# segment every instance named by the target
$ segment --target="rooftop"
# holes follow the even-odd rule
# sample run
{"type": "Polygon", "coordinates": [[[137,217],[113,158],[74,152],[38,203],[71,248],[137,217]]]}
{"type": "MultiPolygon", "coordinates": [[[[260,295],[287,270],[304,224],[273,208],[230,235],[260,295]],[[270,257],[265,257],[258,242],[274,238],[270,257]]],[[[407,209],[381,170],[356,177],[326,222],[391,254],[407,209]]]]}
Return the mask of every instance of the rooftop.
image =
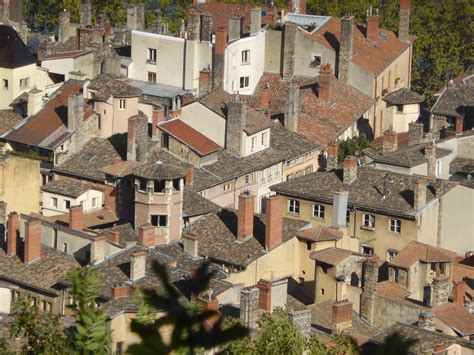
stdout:
{"type": "Polygon", "coordinates": [[[92,94],[92,98],[98,100],[103,101],[107,101],[111,96],[116,97],[123,98],[136,97],[142,94],[141,90],[130,85],[128,85],[126,81],[118,79],[106,74],[98,74],[90,83],[88,87],[89,90],[93,90],[92,94]]]}
{"type": "Polygon", "coordinates": [[[437,318],[449,326],[449,327],[461,332],[463,336],[474,334],[474,314],[470,314],[466,308],[463,305],[455,303],[447,303],[430,310],[436,313],[437,318]]]}
{"type": "Polygon", "coordinates": [[[80,196],[84,193],[93,188],[91,184],[80,183],[78,180],[66,179],[64,180],[57,180],[48,182],[47,184],[42,186],[42,191],[53,193],[69,197],[76,198],[80,196]]]}
{"type": "Polygon", "coordinates": [[[448,86],[440,96],[434,105],[431,110],[432,114],[448,116],[454,117],[463,116],[465,107],[474,107],[474,74],[471,75],[466,77],[461,81],[448,86]]]}
{"type": "Polygon", "coordinates": [[[332,266],[336,265],[348,257],[355,254],[349,250],[333,247],[324,249],[311,252],[310,257],[313,260],[327,264],[332,266]]]}
{"type": "Polygon", "coordinates": [[[174,98],[186,94],[186,91],[179,87],[177,87],[161,84],[135,80],[129,80],[128,85],[137,89],[141,90],[143,95],[166,98],[174,98]]]}
{"type": "MultiPolygon", "coordinates": [[[[108,225],[119,222],[119,219],[116,214],[112,211],[108,209],[100,209],[87,212],[83,212],[83,224],[85,228],[91,228],[108,225]]],[[[60,215],[52,216],[48,217],[48,219],[53,220],[58,224],[69,225],[70,218],[69,213],[65,213],[60,215]]]]}
{"type": "Polygon", "coordinates": [[[11,110],[0,110],[0,135],[2,135],[6,133],[22,120],[22,117],[17,113],[11,110]]]}
{"type": "Polygon", "coordinates": [[[14,69],[29,65],[36,63],[36,59],[27,47],[16,31],[10,26],[4,25],[0,25],[0,68],[14,69]]]}
{"type": "MultiPolygon", "coordinates": [[[[375,162],[392,165],[411,168],[428,162],[425,156],[425,144],[418,144],[420,145],[410,146],[405,148],[399,149],[393,152],[382,154],[377,154],[373,157],[375,162]]],[[[436,147],[435,154],[436,152],[436,160],[449,155],[453,152],[447,149],[441,148],[436,147]]]]}
{"type": "Polygon", "coordinates": [[[407,104],[420,103],[424,101],[424,96],[417,93],[406,88],[402,88],[397,90],[390,93],[383,97],[384,101],[391,105],[403,105],[407,104]]]}
{"type": "Polygon", "coordinates": [[[243,17],[242,30],[243,33],[250,33],[250,13],[252,6],[245,4],[235,4],[212,2],[198,2],[195,8],[196,12],[207,14],[211,16],[213,22],[213,26],[214,30],[221,27],[228,28],[229,22],[230,17],[234,16],[238,16],[243,17]]]}
{"type": "Polygon", "coordinates": [[[298,238],[308,241],[312,242],[329,241],[337,241],[343,237],[343,232],[339,230],[333,228],[325,227],[317,226],[319,227],[313,227],[311,226],[307,228],[300,229],[297,234],[298,238]]]}
{"type": "Polygon", "coordinates": [[[218,205],[197,193],[191,190],[187,187],[185,187],[183,195],[183,217],[192,217],[202,215],[207,213],[219,211],[220,207],[218,205]]]}
{"type": "Polygon", "coordinates": [[[153,162],[148,162],[139,164],[135,167],[133,171],[133,175],[144,178],[154,180],[168,180],[182,178],[185,176],[185,171],[182,167],[166,163],[160,160],[153,162]]]}
{"type": "Polygon", "coordinates": [[[405,268],[409,268],[413,264],[418,261],[427,263],[436,262],[453,262],[457,254],[451,251],[415,241],[412,241],[404,247],[389,263],[389,265],[399,267],[405,268]]]}
{"type": "Polygon", "coordinates": [[[70,51],[53,53],[46,55],[42,57],[41,58],[42,61],[51,60],[62,59],[73,58],[77,58],[87,54],[94,53],[90,50],[73,50],[75,51],[70,51]]]}

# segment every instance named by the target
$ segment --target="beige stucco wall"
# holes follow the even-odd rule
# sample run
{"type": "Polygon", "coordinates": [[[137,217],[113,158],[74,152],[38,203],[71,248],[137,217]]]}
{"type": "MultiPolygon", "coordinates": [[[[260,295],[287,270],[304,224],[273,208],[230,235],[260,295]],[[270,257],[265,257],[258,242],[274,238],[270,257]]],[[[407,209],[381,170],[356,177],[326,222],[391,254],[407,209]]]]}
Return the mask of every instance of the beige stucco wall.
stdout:
{"type": "Polygon", "coordinates": [[[182,110],[180,119],[187,124],[201,133],[205,135],[220,146],[224,147],[225,145],[226,119],[210,110],[199,102],[195,102],[181,108],[182,110]]]}
{"type": "Polygon", "coordinates": [[[400,133],[407,132],[409,127],[409,123],[416,121],[418,118],[420,113],[420,109],[419,104],[408,104],[402,106],[402,110],[400,113],[397,109],[397,106],[390,105],[386,107],[385,115],[385,119],[384,130],[387,130],[391,126],[395,132],[400,133]]]}
{"type": "Polygon", "coordinates": [[[7,206],[6,213],[13,211],[24,213],[40,213],[40,187],[41,185],[40,164],[39,160],[36,160],[10,155],[5,161],[0,164],[0,201],[6,202],[7,206]]]}
{"type": "Polygon", "coordinates": [[[288,180],[288,176],[295,174],[305,175],[308,168],[311,168],[311,172],[317,171],[319,167],[318,159],[319,151],[315,150],[311,152],[304,155],[291,160],[293,163],[284,162],[283,167],[283,181],[288,180]],[[301,157],[303,158],[303,162],[297,163],[298,159],[301,161],[301,157]]]}
{"type": "Polygon", "coordinates": [[[97,210],[102,209],[103,199],[103,192],[96,190],[91,189],[76,198],[68,197],[58,194],[47,192],[42,192],[42,214],[45,216],[51,216],[69,212],[69,210],[65,208],[65,201],[69,201],[71,206],[82,204],[84,212],[91,212],[97,210]],[[54,207],[52,203],[52,198],[57,198],[57,207],[54,207]],[[93,207],[92,202],[95,197],[97,202],[95,207],[93,207]]]}

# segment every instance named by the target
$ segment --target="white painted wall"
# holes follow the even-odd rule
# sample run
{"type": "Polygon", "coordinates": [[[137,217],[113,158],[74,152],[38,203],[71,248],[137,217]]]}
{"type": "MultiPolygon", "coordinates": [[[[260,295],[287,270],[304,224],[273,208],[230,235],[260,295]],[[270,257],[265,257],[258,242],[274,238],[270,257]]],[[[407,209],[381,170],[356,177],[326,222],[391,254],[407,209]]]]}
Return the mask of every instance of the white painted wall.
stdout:
{"type": "Polygon", "coordinates": [[[97,210],[102,209],[103,199],[103,193],[100,191],[91,189],[81,195],[77,198],[72,198],[60,195],[47,192],[42,192],[42,214],[45,216],[52,216],[69,212],[69,210],[65,208],[65,201],[70,201],[70,206],[78,205],[82,203],[84,212],[91,212],[97,210]],[[57,198],[57,207],[53,207],[53,198],[57,198]],[[93,207],[93,200],[95,197],[97,202],[95,207],[93,207]]]}
{"type": "Polygon", "coordinates": [[[180,119],[187,124],[224,148],[225,144],[226,119],[209,109],[205,106],[198,102],[195,102],[181,108],[182,110],[180,119]]]}
{"type": "Polygon", "coordinates": [[[244,156],[247,156],[263,150],[270,146],[270,128],[266,128],[268,129],[263,130],[252,135],[248,136],[244,133],[244,156]],[[263,138],[263,143],[262,141],[263,138]],[[252,144],[253,141],[253,146],[252,144]]]}
{"type": "Polygon", "coordinates": [[[11,300],[11,290],[8,288],[4,287],[0,287],[0,313],[6,314],[10,314],[11,300]]]}
{"type": "Polygon", "coordinates": [[[385,110],[385,125],[384,130],[387,130],[391,125],[396,133],[408,132],[409,127],[409,123],[414,122],[418,119],[420,112],[420,108],[419,104],[408,104],[402,106],[402,111],[398,111],[396,106],[387,106],[385,110]]]}

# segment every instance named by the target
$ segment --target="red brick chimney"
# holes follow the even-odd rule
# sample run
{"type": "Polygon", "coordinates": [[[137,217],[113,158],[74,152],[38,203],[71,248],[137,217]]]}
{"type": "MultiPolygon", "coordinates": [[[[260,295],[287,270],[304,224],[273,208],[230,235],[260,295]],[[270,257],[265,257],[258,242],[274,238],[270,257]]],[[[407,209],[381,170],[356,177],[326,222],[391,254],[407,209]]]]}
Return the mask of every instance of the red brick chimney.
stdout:
{"type": "Polygon", "coordinates": [[[155,106],[153,110],[152,117],[152,129],[151,134],[152,140],[159,140],[159,131],[157,127],[159,123],[165,121],[164,111],[163,107],[161,107],[155,106]]]}
{"type": "Polygon", "coordinates": [[[357,176],[357,169],[358,161],[356,157],[354,156],[347,156],[344,160],[343,182],[345,184],[349,184],[356,180],[357,176]]]}
{"type": "Polygon", "coordinates": [[[326,170],[329,171],[333,170],[337,168],[338,160],[338,147],[339,147],[338,143],[334,142],[330,142],[327,146],[327,155],[326,170]]]}
{"type": "Polygon", "coordinates": [[[367,16],[367,20],[366,35],[367,39],[373,41],[378,41],[379,33],[379,17],[380,16],[371,14],[367,16]]]}
{"type": "Polygon", "coordinates": [[[307,12],[307,1],[305,0],[299,0],[299,13],[302,14],[306,14],[307,12]]]}
{"type": "Polygon", "coordinates": [[[396,132],[390,126],[389,130],[386,130],[383,134],[383,143],[382,151],[383,149],[383,154],[385,154],[396,151],[398,148],[398,136],[396,132]]]}
{"type": "Polygon", "coordinates": [[[107,239],[111,242],[115,244],[119,244],[120,240],[120,235],[119,231],[109,231],[107,235],[107,239]]]}
{"type": "Polygon", "coordinates": [[[453,283],[453,303],[457,304],[464,305],[464,298],[466,290],[466,286],[467,286],[464,280],[462,280],[453,283]]]}
{"type": "Polygon", "coordinates": [[[268,109],[270,107],[271,97],[271,91],[267,83],[260,91],[259,95],[260,97],[260,107],[264,109],[268,109]]]}
{"type": "Polygon", "coordinates": [[[262,280],[259,280],[257,284],[257,288],[259,289],[259,309],[266,312],[271,312],[272,310],[271,296],[272,290],[272,283],[269,281],[261,279],[262,280]]]}
{"type": "Polygon", "coordinates": [[[459,117],[461,116],[457,117],[456,116],[455,128],[455,132],[456,136],[459,136],[463,134],[463,117],[459,117]]]}
{"type": "Polygon", "coordinates": [[[83,209],[82,205],[77,205],[70,207],[69,216],[69,228],[80,231],[82,231],[84,227],[83,218],[83,209]]]}
{"type": "Polygon", "coordinates": [[[194,181],[194,167],[192,164],[187,164],[186,169],[186,171],[185,182],[187,186],[192,186],[194,181]]]}
{"type": "Polygon", "coordinates": [[[143,224],[143,225],[139,227],[138,244],[147,247],[151,248],[155,247],[156,243],[155,238],[155,229],[153,225],[149,224],[143,224]]]}
{"type": "Polygon", "coordinates": [[[20,219],[20,215],[16,212],[11,212],[8,216],[7,229],[8,227],[7,234],[7,255],[16,255],[17,251],[18,235],[19,231],[20,219]]]}
{"type": "Polygon", "coordinates": [[[227,47],[227,38],[228,32],[227,28],[223,27],[220,27],[216,29],[215,49],[215,53],[218,54],[225,54],[225,51],[227,47]]]}
{"type": "Polygon", "coordinates": [[[212,88],[212,73],[210,69],[208,68],[203,68],[199,73],[199,96],[202,96],[210,92],[212,88]]]}
{"type": "Polygon", "coordinates": [[[254,203],[255,197],[249,192],[242,192],[239,196],[238,206],[238,210],[237,212],[238,216],[237,235],[237,239],[241,241],[253,235],[254,215],[254,203]]]}
{"type": "Polygon", "coordinates": [[[130,286],[126,285],[117,285],[113,286],[111,291],[112,297],[113,299],[128,297],[131,295],[131,290],[130,286]]]}
{"type": "Polygon", "coordinates": [[[335,330],[339,332],[352,326],[352,304],[349,300],[344,300],[339,302],[336,301],[332,306],[332,324],[335,330]]]}
{"type": "MultiPolygon", "coordinates": [[[[213,298],[210,296],[205,295],[204,297],[198,297],[197,300],[198,304],[202,307],[203,311],[209,311],[218,312],[219,308],[219,302],[217,299],[213,298]]],[[[207,331],[211,330],[213,326],[217,323],[219,317],[218,313],[207,318],[204,322],[204,326],[207,331]]]]}
{"type": "Polygon", "coordinates": [[[266,204],[265,206],[266,210],[265,233],[265,246],[266,250],[271,250],[278,246],[282,243],[283,227],[283,217],[282,200],[281,196],[276,195],[266,199],[266,204]]]}
{"type": "Polygon", "coordinates": [[[321,100],[328,102],[331,100],[331,80],[332,72],[331,65],[328,63],[321,66],[319,76],[319,95],[318,95],[321,100]]]}
{"type": "Polygon", "coordinates": [[[25,222],[25,236],[24,259],[24,263],[28,264],[41,258],[41,221],[36,219],[31,219],[25,222]]]}

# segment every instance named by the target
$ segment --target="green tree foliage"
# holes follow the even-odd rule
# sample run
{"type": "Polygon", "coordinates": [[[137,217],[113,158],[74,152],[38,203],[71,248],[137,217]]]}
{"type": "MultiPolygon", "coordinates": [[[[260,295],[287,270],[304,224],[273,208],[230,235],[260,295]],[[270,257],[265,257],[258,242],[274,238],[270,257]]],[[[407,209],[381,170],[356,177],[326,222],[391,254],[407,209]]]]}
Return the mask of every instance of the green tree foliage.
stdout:
{"type": "MultiPolygon", "coordinates": [[[[153,309],[163,312],[163,316],[158,318],[151,324],[144,324],[139,320],[133,320],[131,329],[136,332],[143,341],[139,344],[132,345],[128,350],[130,353],[139,355],[175,352],[193,354],[202,349],[210,349],[227,342],[245,336],[248,332],[243,326],[235,325],[224,329],[222,325],[223,319],[214,311],[204,311],[190,304],[181,295],[171,282],[166,267],[158,263],[154,263],[153,267],[162,284],[163,291],[159,293],[154,290],[142,290],[145,300],[153,309]],[[168,343],[162,337],[163,329],[172,329],[171,339],[168,343]],[[212,317],[219,317],[210,329],[205,327],[205,321],[212,317]]],[[[199,267],[191,278],[184,280],[180,283],[180,289],[190,295],[198,295],[207,289],[213,273],[209,271],[207,263],[199,267]]]]}
{"type": "Polygon", "coordinates": [[[416,343],[416,339],[408,338],[404,338],[400,333],[394,333],[385,338],[384,342],[378,347],[374,353],[374,355],[389,355],[408,354],[411,347],[416,343]]]}
{"type": "Polygon", "coordinates": [[[41,313],[36,306],[31,306],[33,300],[29,297],[22,297],[13,304],[11,314],[13,321],[10,327],[10,335],[13,337],[22,337],[26,340],[22,348],[22,354],[63,354],[67,352],[68,346],[67,338],[64,333],[64,329],[57,315],[46,313],[41,313]]]}
{"type": "Polygon", "coordinates": [[[100,279],[94,269],[88,267],[74,270],[68,275],[72,285],[68,293],[73,297],[73,303],[70,307],[75,311],[76,320],[74,328],[70,334],[71,343],[75,352],[81,354],[109,354],[110,334],[106,324],[106,313],[96,309],[96,302],[99,295],[101,283],[100,279]]]}
{"type": "Polygon", "coordinates": [[[363,149],[370,148],[371,146],[370,142],[369,142],[364,134],[359,135],[341,142],[339,142],[338,159],[339,162],[342,162],[346,156],[351,155],[359,157],[363,154],[362,153],[363,149]]]}

